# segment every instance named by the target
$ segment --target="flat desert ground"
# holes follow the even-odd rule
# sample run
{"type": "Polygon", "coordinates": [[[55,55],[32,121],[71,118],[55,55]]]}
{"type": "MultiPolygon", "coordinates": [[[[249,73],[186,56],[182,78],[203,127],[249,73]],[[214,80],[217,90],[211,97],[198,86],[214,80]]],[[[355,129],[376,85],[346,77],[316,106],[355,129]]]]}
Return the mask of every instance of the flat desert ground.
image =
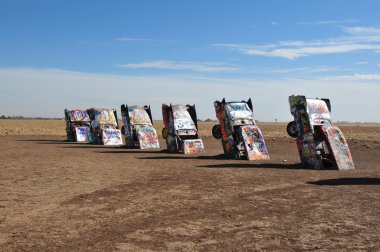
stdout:
{"type": "MultiPolygon", "coordinates": [[[[177,154],[169,154],[164,151],[165,145],[161,138],[161,150],[142,150],[100,146],[80,143],[69,143],[65,141],[64,121],[24,120],[0,120],[0,251],[262,251],[316,250],[327,251],[378,251],[380,247],[380,127],[370,126],[342,126],[354,159],[356,171],[315,170],[305,169],[301,166],[294,139],[286,135],[285,124],[259,124],[264,135],[271,157],[269,161],[226,160],[223,156],[221,143],[210,136],[212,123],[201,123],[200,128],[206,150],[203,155],[188,156],[177,154]]],[[[163,123],[156,123],[159,133],[163,123]]]]}

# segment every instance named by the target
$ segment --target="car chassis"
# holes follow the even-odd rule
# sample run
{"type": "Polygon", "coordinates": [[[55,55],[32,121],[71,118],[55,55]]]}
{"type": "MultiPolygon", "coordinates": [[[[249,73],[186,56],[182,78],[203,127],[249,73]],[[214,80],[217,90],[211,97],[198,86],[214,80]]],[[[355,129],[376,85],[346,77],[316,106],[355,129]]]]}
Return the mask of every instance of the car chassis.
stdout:
{"type": "Polygon", "coordinates": [[[311,99],[301,95],[295,96],[293,95],[289,97],[290,111],[294,117],[294,121],[290,122],[287,127],[287,131],[290,136],[295,138],[301,161],[305,167],[316,169],[327,169],[348,170],[355,169],[353,159],[347,143],[342,132],[338,127],[334,126],[331,120],[331,104],[329,99],[311,99]]]}
{"type": "Polygon", "coordinates": [[[226,102],[224,97],[222,101],[215,101],[214,105],[219,125],[215,125],[212,130],[212,134],[216,139],[221,139],[224,152],[228,158],[236,159],[259,160],[266,160],[270,159],[268,151],[262,134],[255,121],[252,110],[252,102],[250,98],[248,101],[234,102],[226,102]]]}

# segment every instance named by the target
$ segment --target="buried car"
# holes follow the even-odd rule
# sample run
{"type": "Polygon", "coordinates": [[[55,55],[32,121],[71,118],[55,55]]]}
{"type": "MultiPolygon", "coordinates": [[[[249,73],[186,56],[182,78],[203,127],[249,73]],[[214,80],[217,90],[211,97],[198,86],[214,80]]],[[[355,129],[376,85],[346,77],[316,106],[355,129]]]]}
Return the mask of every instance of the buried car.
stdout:
{"type": "Polygon", "coordinates": [[[329,99],[311,99],[301,95],[295,96],[293,95],[289,97],[290,111],[294,117],[294,121],[290,122],[287,127],[287,131],[290,136],[296,138],[297,147],[299,152],[300,158],[304,166],[314,169],[327,169],[348,170],[355,169],[350,150],[341,130],[332,124],[331,117],[331,105],[329,99]]]}
{"type": "Polygon", "coordinates": [[[266,145],[262,134],[259,128],[256,124],[252,110],[252,104],[251,100],[238,102],[226,102],[224,97],[222,101],[215,101],[214,105],[219,125],[213,125],[212,134],[216,139],[221,139],[224,152],[228,158],[254,160],[266,160],[270,159],[266,145]]]}
{"type": "Polygon", "coordinates": [[[88,115],[86,111],[78,109],[70,110],[66,109],[64,110],[66,125],[67,141],[74,142],[85,142],[89,141],[90,121],[89,115],[88,115]]]}
{"type": "Polygon", "coordinates": [[[200,153],[204,151],[204,147],[202,139],[201,139],[198,131],[197,118],[195,106],[187,105],[181,105],[163,104],[162,107],[164,127],[162,131],[163,138],[165,139],[167,144],[167,148],[169,152],[181,152],[185,154],[193,154],[200,153]]]}
{"type": "Polygon", "coordinates": [[[93,143],[97,144],[110,145],[122,145],[121,131],[118,128],[118,124],[117,117],[115,109],[104,109],[92,108],[87,110],[87,114],[88,113],[91,120],[91,126],[90,130],[93,143]]]}
{"type": "Polygon", "coordinates": [[[147,105],[143,106],[137,106],[137,105],[129,107],[124,103],[121,107],[121,112],[123,124],[122,132],[125,136],[125,140],[127,148],[137,148],[141,149],[154,148],[160,148],[157,132],[153,126],[153,123],[150,106],[147,105]]]}

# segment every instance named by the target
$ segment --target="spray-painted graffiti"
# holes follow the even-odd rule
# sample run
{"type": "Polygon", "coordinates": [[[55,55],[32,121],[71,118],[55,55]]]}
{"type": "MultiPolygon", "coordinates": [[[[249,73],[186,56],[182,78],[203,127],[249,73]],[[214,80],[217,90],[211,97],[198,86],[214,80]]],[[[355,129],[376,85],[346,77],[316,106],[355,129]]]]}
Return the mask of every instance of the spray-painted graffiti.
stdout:
{"type": "Polygon", "coordinates": [[[182,152],[185,154],[194,154],[199,153],[204,151],[203,143],[199,135],[197,125],[197,119],[196,114],[195,105],[192,106],[188,105],[187,106],[179,105],[163,104],[162,107],[164,127],[163,133],[164,132],[163,136],[166,140],[168,152],[182,152]]]}
{"type": "Polygon", "coordinates": [[[160,148],[158,140],[158,136],[156,131],[152,126],[148,125],[136,125],[135,128],[140,149],[155,148],[160,148]]]}
{"type": "Polygon", "coordinates": [[[76,127],[76,138],[77,142],[85,142],[89,141],[89,132],[90,128],[87,126],[83,127],[76,127]]]}
{"type": "Polygon", "coordinates": [[[122,145],[122,141],[121,134],[120,130],[116,129],[103,129],[102,132],[102,136],[103,144],[106,145],[122,145]]]}
{"type": "Polygon", "coordinates": [[[89,133],[88,133],[90,126],[90,120],[89,116],[86,111],[77,109],[75,110],[71,110],[65,109],[64,112],[65,116],[66,126],[67,140],[69,141],[73,141],[84,142],[89,140],[88,137],[89,133]]]}
{"type": "Polygon", "coordinates": [[[220,124],[213,127],[213,136],[218,139],[221,139],[224,152],[228,158],[254,160],[269,159],[269,155],[265,143],[264,139],[260,130],[256,125],[252,111],[252,104],[250,98],[246,103],[245,101],[239,102],[226,102],[224,98],[222,101],[215,101],[214,106],[215,106],[216,116],[220,124]]]}
{"type": "Polygon", "coordinates": [[[290,111],[294,117],[294,122],[290,122],[288,125],[288,134],[296,138],[297,147],[299,152],[302,163],[307,167],[314,169],[333,168],[343,170],[354,169],[354,164],[346,141],[341,131],[331,123],[331,109],[330,101],[327,99],[309,99],[304,96],[289,96],[290,111]],[[291,130],[293,124],[296,130],[295,132],[291,130]]]}
{"type": "Polygon", "coordinates": [[[87,110],[91,120],[91,125],[89,137],[89,140],[96,144],[113,145],[118,145],[122,144],[121,136],[121,132],[118,128],[118,124],[116,116],[116,111],[113,109],[98,109],[92,108],[87,110]],[[119,138],[120,135],[120,140],[119,138]]]}
{"type": "Polygon", "coordinates": [[[246,155],[248,160],[265,160],[269,159],[269,154],[266,147],[264,139],[261,132],[259,128],[255,126],[242,126],[241,128],[240,126],[243,143],[244,141],[246,155]]]}
{"type": "Polygon", "coordinates": [[[198,154],[204,152],[204,150],[203,141],[200,139],[194,139],[190,140],[185,140],[183,141],[184,145],[184,154],[198,154]]]}
{"type": "Polygon", "coordinates": [[[158,139],[158,135],[156,131],[153,126],[151,118],[150,106],[147,105],[143,106],[137,106],[137,105],[129,107],[126,105],[121,105],[121,113],[124,126],[124,130],[126,145],[129,148],[138,148],[142,149],[151,148],[160,148],[158,139]]]}

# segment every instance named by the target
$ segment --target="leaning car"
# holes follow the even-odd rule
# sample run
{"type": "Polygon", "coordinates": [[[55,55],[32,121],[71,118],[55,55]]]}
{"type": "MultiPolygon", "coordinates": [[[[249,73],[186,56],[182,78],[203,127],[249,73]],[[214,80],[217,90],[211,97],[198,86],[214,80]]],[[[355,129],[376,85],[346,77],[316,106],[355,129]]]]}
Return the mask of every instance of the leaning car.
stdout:
{"type": "Polygon", "coordinates": [[[199,135],[195,105],[191,106],[192,105],[181,105],[163,104],[162,107],[164,127],[162,131],[162,134],[167,144],[167,148],[169,152],[178,152],[186,154],[195,154],[200,153],[204,151],[204,147],[203,142],[199,135]]]}
{"type": "Polygon", "coordinates": [[[297,147],[299,152],[300,158],[304,166],[313,169],[326,169],[349,170],[354,169],[354,163],[347,143],[342,132],[338,127],[334,126],[331,120],[331,104],[329,99],[311,99],[301,95],[295,96],[293,95],[289,97],[290,111],[294,117],[294,121],[290,122],[287,127],[287,131],[290,136],[296,138],[297,147]]]}
{"type": "Polygon", "coordinates": [[[158,139],[158,135],[154,127],[153,128],[153,123],[150,106],[147,105],[143,106],[138,106],[136,105],[128,107],[128,105],[124,104],[121,107],[121,112],[123,124],[122,132],[125,136],[125,143],[128,148],[137,148],[141,149],[154,148],[160,148],[158,139]]]}
{"type": "Polygon", "coordinates": [[[65,109],[64,112],[66,124],[67,141],[74,142],[85,142],[89,141],[90,121],[90,119],[86,111],[78,109],[71,110],[65,109]]]}
{"type": "Polygon", "coordinates": [[[250,98],[248,101],[232,102],[226,102],[224,97],[222,101],[215,101],[214,104],[216,114],[219,124],[214,126],[212,130],[212,134],[216,139],[221,139],[224,152],[227,157],[233,159],[258,160],[266,160],[270,159],[263,135],[260,130],[255,121],[252,109],[252,102],[250,98]]]}
{"type": "Polygon", "coordinates": [[[91,125],[90,130],[91,134],[92,142],[96,144],[109,145],[123,145],[122,141],[121,132],[118,128],[118,124],[116,110],[114,109],[95,108],[87,109],[87,113],[88,113],[91,120],[91,125]]]}

